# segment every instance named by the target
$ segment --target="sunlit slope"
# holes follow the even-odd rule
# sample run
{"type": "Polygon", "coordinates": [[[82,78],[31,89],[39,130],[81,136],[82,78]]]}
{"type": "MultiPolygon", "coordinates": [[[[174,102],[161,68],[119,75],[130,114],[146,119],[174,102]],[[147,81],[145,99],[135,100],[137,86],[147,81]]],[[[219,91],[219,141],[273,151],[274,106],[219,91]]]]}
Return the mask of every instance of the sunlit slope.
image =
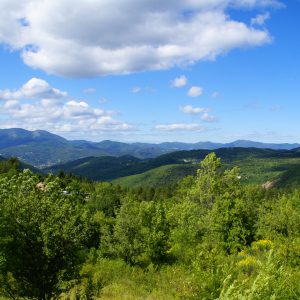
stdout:
{"type": "Polygon", "coordinates": [[[175,165],[167,165],[159,167],[143,173],[124,177],[116,179],[111,182],[118,184],[125,187],[138,187],[142,186],[153,187],[160,187],[177,184],[176,182],[189,175],[194,175],[198,167],[199,166],[193,165],[182,165],[179,164],[175,165]]]}

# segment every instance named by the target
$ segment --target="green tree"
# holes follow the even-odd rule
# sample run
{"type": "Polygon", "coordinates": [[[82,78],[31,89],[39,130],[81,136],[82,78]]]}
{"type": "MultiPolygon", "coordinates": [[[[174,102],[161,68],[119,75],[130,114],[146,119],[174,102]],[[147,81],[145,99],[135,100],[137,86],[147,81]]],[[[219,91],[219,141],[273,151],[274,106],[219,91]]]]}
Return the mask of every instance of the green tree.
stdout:
{"type": "Polygon", "coordinates": [[[178,258],[186,262],[191,262],[194,258],[196,252],[202,251],[204,247],[213,248],[218,248],[229,253],[236,251],[246,245],[250,245],[254,238],[255,232],[255,224],[257,220],[257,207],[259,206],[254,204],[260,200],[255,189],[243,187],[240,182],[239,170],[236,168],[229,170],[222,171],[220,159],[216,157],[215,153],[211,153],[200,163],[200,167],[194,179],[189,178],[187,182],[188,186],[185,191],[181,184],[179,191],[179,198],[176,204],[169,210],[168,217],[171,224],[171,252],[178,258]]]}
{"type": "Polygon", "coordinates": [[[260,210],[259,219],[258,230],[258,234],[259,238],[265,238],[273,240],[276,239],[282,240],[285,239],[293,240],[292,239],[300,237],[300,191],[294,191],[293,193],[286,195],[282,195],[276,198],[272,201],[264,202],[260,210]]]}
{"type": "Polygon", "coordinates": [[[205,233],[205,242],[215,247],[219,247],[221,250],[225,250],[228,253],[236,252],[242,249],[243,247],[248,246],[254,241],[256,230],[256,225],[258,217],[258,206],[260,198],[254,196],[254,189],[234,184],[233,189],[232,187],[217,196],[211,209],[204,218],[206,226],[205,233]]]}
{"type": "Polygon", "coordinates": [[[90,198],[89,203],[89,207],[94,211],[100,210],[104,212],[107,217],[115,217],[115,213],[118,208],[120,207],[121,199],[123,197],[124,193],[119,186],[112,185],[111,183],[105,182],[102,182],[94,184],[94,189],[90,198]]]}
{"type": "Polygon", "coordinates": [[[168,250],[168,241],[169,229],[166,217],[166,208],[165,204],[161,202],[147,201],[138,202],[131,199],[126,199],[117,213],[113,236],[114,242],[114,248],[118,257],[123,258],[128,263],[132,265],[138,264],[145,266],[151,263],[157,264],[165,262],[169,259],[167,252],[168,250]]]}
{"type": "Polygon", "coordinates": [[[74,273],[77,264],[80,260],[80,251],[84,249],[89,237],[90,231],[89,213],[76,199],[77,194],[67,189],[67,193],[61,189],[59,179],[51,177],[41,185],[37,185],[39,181],[37,176],[33,175],[28,169],[18,175],[0,180],[0,232],[1,254],[0,252],[2,286],[8,295],[30,297],[40,299],[49,299],[54,294],[56,285],[60,279],[70,278],[74,273]]]}
{"type": "Polygon", "coordinates": [[[9,160],[0,161],[0,178],[3,177],[11,177],[19,172],[20,167],[20,163],[18,159],[16,157],[12,157],[12,158],[7,159],[9,160]]]}

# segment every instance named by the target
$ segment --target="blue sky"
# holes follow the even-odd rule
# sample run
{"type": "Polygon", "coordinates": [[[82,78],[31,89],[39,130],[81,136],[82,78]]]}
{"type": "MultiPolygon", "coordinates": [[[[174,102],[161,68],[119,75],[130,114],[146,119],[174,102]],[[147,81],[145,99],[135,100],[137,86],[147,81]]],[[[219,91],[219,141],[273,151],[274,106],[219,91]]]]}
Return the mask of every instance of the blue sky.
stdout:
{"type": "Polygon", "coordinates": [[[300,142],[299,124],[300,50],[300,2],[296,0],[287,1],[259,0],[185,0],[168,0],[164,1],[152,0],[75,0],[29,0],[21,2],[17,0],[2,0],[0,4],[0,128],[20,127],[31,130],[41,129],[56,133],[69,139],[136,141],[148,142],[181,141],[187,142],[210,141],[224,142],[242,139],[270,142],[300,142]]]}

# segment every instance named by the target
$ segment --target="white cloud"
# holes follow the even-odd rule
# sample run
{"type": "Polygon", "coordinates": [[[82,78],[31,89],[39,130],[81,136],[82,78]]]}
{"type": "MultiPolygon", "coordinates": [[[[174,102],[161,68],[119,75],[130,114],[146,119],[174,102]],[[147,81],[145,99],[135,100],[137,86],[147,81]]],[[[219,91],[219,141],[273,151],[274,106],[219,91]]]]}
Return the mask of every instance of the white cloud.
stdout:
{"type": "Polygon", "coordinates": [[[259,14],[255,17],[251,19],[251,25],[257,25],[261,26],[265,24],[265,23],[271,16],[269,12],[267,12],[263,14],[259,14]]]}
{"type": "Polygon", "coordinates": [[[201,115],[201,120],[207,122],[213,122],[217,121],[217,119],[216,117],[209,114],[210,110],[209,108],[204,108],[194,107],[190,105],[186,105],[186,106],[180,108],[183,113],[193,115],[201,115]]]}
{"type": "Polygon", "coordinates": [[[182,75],[176,78],[171,82],[171,86],[176,88],[180,88],[183,87],[187,84],[187,80],[188,81],[186,76],[182,75]]]}
{"type": "Polygon", "coordinates": [[[200,124],[194,123],[175,123],[173,124],[159,124],[155,126],[155,129],[163,131],[199,131],[201,132],[206,130],[206,128],[200,124]]]}
{"type": "Polygon", "coordinates": [[[19,102],[16,100],[7,100],[3,105],[4,108],[7,109],[11,109],[17,106],[18,106],[19,102]]]}
{"type": "Polygon", "coordinates": [[[141,87],[136,86],[137,87],[133,87],[131,90],[132,93],[140,93],[142,89],[141,87]]]}
{"type": "Polygon", "coordinates": [[[187,94],[188,96],[193,97],[198,97],[202,95],[203,93],[203,88],[198,86],[192,86],[189,90],[187,94]]]}
{"type": "Polygon", "coordinates": [[[209,108],[205,108],[193,107],[191,105],[187,105],[185,106],[180,108],[181,111],[186,114],[198,114],[207,113],[211,110],[209,108]]]}
{"type": "Polygon", "coordinates": [[[113,117],[116,113],[112,111],[90,106],[86,101],[73,99],[69,97],[66,93],[52,87],[44,80],[34,78],[30,80],[19,89],[15,91],[8,90],[0,91],[0,98],[4,100],[0,106],[0,125],[2,128],[19,127],[25,128],[31,130],[40,129],[49,130],[53,132],[86,132],[91,135],[94,132],[117,131],[126,131],[135,129],[132,125],[117,120],[113,117]]]}
{"type": "Polygon", "coordinates": [[[118,0],[78,0],[74,1],[66,0],[28,0],[24,1],[16,0],[0,0],[0,42],[5,43],[15,50],[21,50],[24,62],[31,67],[41,69],[48,73],[70,77],[96,76],[114,74],[126,74],[134,72],[169,69],[175,66],[182,66],[191,65],[202,60],[213,60],[218,56],[236,48],[260,46],[271,41],[270,35],[266,29],[252,27],[241,21],[233,19],[229,14],[228,8],[242,9],[254,9],[259,6],[279,6],[278,1],[266,0],[213,0],[207,1],[183,0],[126,0],[122,1],[118,0]]]}
{"type": "Polygon", "coordinates": [[[5,100],[25,98],[32,99],[39,99],[43,98],[52,99],[56,99],[63,98],[67,96],[67,93],[59,90],[50,86],[49,83],[41,79],[37,78],[33,78],[28,81],[19,89],[15,91],[7,90],[0,90],[0,99],[5,100]]]}
{"type": "Polygon", "coordinates": [[[201,120],[205,121],[206,122],[213,122],[217,121],[217,118],[216,117],[211,115],[206,112],[201,116],[201,120]]]}
{"type": "Polygon", "coordinates": [[[252,8],[256,6],[265,7],[270,6],[276,8],[280,8],[284,7],[284,4],[282,2],[275,0],[237,0],[235,1],[229,1],[232,5],[240,7],[250,7],[252,8]]]}

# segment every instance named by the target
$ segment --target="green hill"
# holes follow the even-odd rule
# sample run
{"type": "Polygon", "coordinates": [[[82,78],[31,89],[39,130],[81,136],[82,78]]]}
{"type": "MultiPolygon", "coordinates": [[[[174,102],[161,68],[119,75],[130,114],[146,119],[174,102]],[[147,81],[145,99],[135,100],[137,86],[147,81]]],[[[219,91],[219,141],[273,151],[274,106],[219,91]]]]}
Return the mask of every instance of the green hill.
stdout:
{"type": "MultiPolygon", "coordinates": [[[[143,173],[162,166],[171,165],[196,166],[211,150],[194,150],[190,151],[180,151],[166,154],[150,159],[144,160],[128,155],[117,157],[110,156],[94,157],[86,157],[73,161],[49,167],[44,169],[45,172],[51,172],[55,173],[62,171],[85,177],[94,180],[109,181],[118,178],[143,173]]],[[[218,156],[227,160],[242,159],[240,158],[263,155],[266,151],[259,149],[233,148],[226,148],[215,150],[218,156]]]]}
{"type": "Polygon", "coordinates": [[[130,156],[117,157],[109,156],[105,156],[101,157],[88,157],[80,159],[60,165],[56,165],[49,168],[44,169],[45,172],[51,172],[56,173],[60,171],[77,175],[88,178],[88,179],[106,181],[111,180],[115,178],[121,177],[133,174],[135,172],[141,173],[152,168],[149,167],[140,160],[134,157],[130,156]]]}
{"type": "Polygon", "coordinates": [[[177,164],[173,165],[167,165],[152,169],[143,173],[124,177],[113,180],[112,183],[120,185],[126,187],[138,187],[142,186],[153,187],[161,187],[175,184],[177,182],[181,179],[189,175],[194,175],[198,167],[199,166],[193,165],[184,165],[177,164]]]}
{"type": "MultiPolygon", "coordinates": [[[[249,148],[248,148],[222,148],[214,151],[218,157],[222,157],[222,164],[224,168],[239,167],[242,181],[244,183],[256,184],[261,185],[268,181],[278,182],[278,186],[288,186],[288,185],[300,187],[300,160],[299,153],[294,153],[294,151],[249,148]],[[298,170],[294,165],[299,166],[298,170]],[[298,171],[299,178],[296,176],[298,171]]],[[[187,175],[193,175],[198,167],[198,164],[205,156],[210,151],[204,150],[199,150],[195,151],[182,151],[164,155],[158,159],[167,161],[170,159],[177,160],[177,165],[168,165],[168,167],[160,167],[144,173],[117,179],[112,182],[125,186],[136,187],[141,185],[154,186],[160,186],[168,182],[172,183],[183,178],[187,175]]]]}
{"type": "Polygon", "coordinates": [[[42,172],[41,170],[21,161],[20,161],[16,158],[5,158],[0,156],[0,173],[5,173],[11,169],[11,168],[16,169],[21,171],[25,169],[28,169],[37,174],[42,174],[42,172]]]}
{"type": "Polygon", "coordinates": [[[276,182],[276,187],[283,188],[299,188],[300,186],[300,163],[299,163],[292,166],[287,170],[283,172],[276,182]]]}
{"type": "MultiPolygon", "coordinates": [[[[188,175],[193,175],[198,166],[200,161],[213,150],[193,150],[191,151],[181,151],[165,154],[155,158],[144,160],[130,156],[112,157],[114,156],[96,157],[89,157],[54,166],[44,169],[45,172],[57,172],[62,171],[85,177],[93,180],[108,181],[113,181],[125,186],[138,186],[142,185],[153,186],[160,186],[166,184],[170,184],[188,175]]],[[[291,168],[296,164],[300,163],[300,153],[292,150],[280,150],[249,148],[223,148],[214,150],[217,156],[221,158],[224,167],[230,168],[235,166],[241,168],[242,181],[246,183],[262,184],[267,181],[276,181],[283,173],[291,168]]]]}

